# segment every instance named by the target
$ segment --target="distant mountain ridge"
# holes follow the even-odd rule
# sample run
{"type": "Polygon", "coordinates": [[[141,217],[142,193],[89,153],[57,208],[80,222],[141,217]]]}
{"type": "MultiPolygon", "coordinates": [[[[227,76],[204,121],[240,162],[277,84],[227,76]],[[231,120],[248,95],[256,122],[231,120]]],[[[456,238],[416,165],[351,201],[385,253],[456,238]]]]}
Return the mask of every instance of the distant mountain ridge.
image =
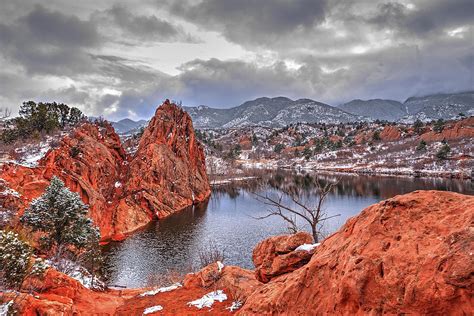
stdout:
{"type": "Polygon", "coordinates": [[[274,127],[282,127],[294,123],[302,122],[311,123],[340,123],[354,121],[363,121],[368,120],[368,118],[348,113],[335,107],[309,99],[302,99],[294,100],[284,97],[277,97],[273,98],[264,97],[248,101],[239,106],[227,109],[218,109],[205,106],[191,107],[182,107],[191,115],[195,128],[231,128],[256,125],[274,127]]]}
{"type": "Polygon", "coordinates": [[[387,100],[377,99],[362,101],[364,100],[353,100],[338,107],[352,114],[365,116],[376,119],[409,123],[413,122],[418,119],[425,121],[429,121],[439,119],[454,119],[458,118],[460,113],[470,116],[474,115],[474,91],[467,92],[435,94],[418,97],[410,97],[403,103],[393,100],[387,100]]]}
{"type": "Polygon", "coordinates": [[[112,125],[117,133],[121,134],[128,133],[133,130],[146,126],[148,121],[147,120],[143,120],[135,121],[128,118],[126,118],[116,122],[111,122],[112,125]]]}
{"type": "MultiPolygon", "coordinates": [[[[362,100],[358,99],[342,104],[336,107],[309,99],[302,99],[294,100],[284,97],[263,97],[252,100],[235,107],[224,109],[214,108],[203,105],[192,107],[183,106],[184,110],[190,114],[195,128],[235,128],[247,126],[255,126],[282,127],[294,123],[302,122],[309,123],[341,123],[359,121],[385,120],[396,122],[412,123],[416,120],[429,121],[439,119],[457,119],[461,113],[467,116],[474,116],[474,91],[447,94],[435,94],[418,97],[410,97],[403,103],[395,100],[379,99],[362,100]]],[[[112,123],[117,132],[123,134],[132,132],[147,124],[146,120],[136,121],[126,119],[112,123]]]]}
{"type": "Polygon", "coordinates": [[[369,117],[375,119],[391,121],[396,121],[407,114],[405,106],[401,102],[393,100],[375,99],[368,100],[364,100],[356,99],[344,104],[337,106],[341,109],[349,113],[369,117]]]}

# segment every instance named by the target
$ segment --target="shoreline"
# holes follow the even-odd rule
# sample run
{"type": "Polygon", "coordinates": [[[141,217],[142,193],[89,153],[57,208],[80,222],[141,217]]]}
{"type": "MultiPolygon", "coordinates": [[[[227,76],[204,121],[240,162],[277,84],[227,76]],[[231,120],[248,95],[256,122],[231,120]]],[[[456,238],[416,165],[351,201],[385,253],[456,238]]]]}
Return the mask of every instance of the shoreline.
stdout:
{"type": "MultiPolygon", "coordinates": [[[[270,165],[263,168],[248,168],[240,169],[244,172],[238,176],[227,176],[219,175],[221,179],[209,182],[212,187],[250,180],[254,180],[261,177],[252,174],[264,171],[274,171],[283,170],[300,172],[302,171],[318,173],[344,174],[348,175],[390,177],[416,178],[427,179],[455,179],[465,181],[474,180],[474,171],[470,174],[459,170],[452,172],[446,171],[436,172],[425,170],[418,170],[406,171],[394,169],[394,171],[383,171],[363,169],[356,169],[344,167],[322,168],[315,168],[296,166],[270,166],[270,165]]],[[[209,175],[210,178],[213,175],[209,175]]]]}

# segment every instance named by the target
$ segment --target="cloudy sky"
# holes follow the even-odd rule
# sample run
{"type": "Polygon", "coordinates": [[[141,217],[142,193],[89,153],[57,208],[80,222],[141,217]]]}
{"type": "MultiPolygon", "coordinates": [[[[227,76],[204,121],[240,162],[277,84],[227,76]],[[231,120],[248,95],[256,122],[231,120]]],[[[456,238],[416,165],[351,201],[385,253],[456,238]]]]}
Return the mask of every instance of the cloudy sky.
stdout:
{"type": "Polygon", "coordinates": [[[203,104],[215,107],[231,107],[261,96],[287,96],[291,98],[309,98],[335,105],[354,99],[387,98],[403,100],[410,96],[441,92],[473,90],[474,46],[474,0],[404,0],[384,1],[362,0],[156,0],[131,1],[65,0],[36,1],[32,0],[0,0],[0,106],[7,106],[15,110],[25,100],[64,102],[79,107],[88,115],[101,115],[110,119],[150,117],[159,103],[166,98],[182,101],[183,105],[193,106],[203,104]]]}

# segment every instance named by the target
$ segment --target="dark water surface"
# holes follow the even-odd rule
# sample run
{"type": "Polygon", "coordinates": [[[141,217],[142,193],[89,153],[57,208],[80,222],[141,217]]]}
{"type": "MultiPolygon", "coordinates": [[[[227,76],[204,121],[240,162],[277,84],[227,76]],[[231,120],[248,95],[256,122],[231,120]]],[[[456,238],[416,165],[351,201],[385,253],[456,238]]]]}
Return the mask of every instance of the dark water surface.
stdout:
{"type": "MultiPolygon", "coordinates": [[[[227,186],[214,189],[211,197],[207,203],[189,208],[160,221],[154,222],[122,242],[112,243],[104,247],[106,258],[106,265],[110,273],[109,284],[130,287],[140,287],[150,285],[150,280],[170,271],[187,271],[199,265],[199,250],[208,247],[211,242],[224,250],[226,257],[225,264],[236,265],[247,268],[253,268],[251,258],[252,250],[259,241],[273,235],[287,233],[287,226],[280,218],[272,217],[260,221],[253,218],[266,215],[267,206],[256,199],[256,194],[277,197],[283,194],[281,190],[297,190],[302,200],[309,203],[315,199],[314,191],[314,181],[318,178],[321,182],[334,180],[336,175],[298,175],[288,172],[270,172],[261,178],[238,186],[227,186]]],[[[469,194],[474,194],[474,182],[448,179],[432,179],[338,175],[339,183],[325,205],[327,215],[341,214],[325,223],[325,233],[335,232],[349,217],[356,215],[364,208],[381,200],[416,190],[446,190],[469,194]]],[[[290,198],[284,195],[283,201],[289,205],[293,205],[290,198]]]]}

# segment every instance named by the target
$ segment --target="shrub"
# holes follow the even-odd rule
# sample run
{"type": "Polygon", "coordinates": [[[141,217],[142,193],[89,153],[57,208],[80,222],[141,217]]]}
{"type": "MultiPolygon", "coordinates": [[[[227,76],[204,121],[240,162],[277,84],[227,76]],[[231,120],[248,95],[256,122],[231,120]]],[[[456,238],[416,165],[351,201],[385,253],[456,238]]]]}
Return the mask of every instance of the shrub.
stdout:
{"type": "Polygon", "coordinates": [[[208,245],[199,249],[198,253],[199,259],[200,268],[206,267],[209,264],[217,262],[217,261],[224,262],[226,258],[225,255],[225,251],[219,248],[217,244],[213,241],[210,241],[208,245]]]}

